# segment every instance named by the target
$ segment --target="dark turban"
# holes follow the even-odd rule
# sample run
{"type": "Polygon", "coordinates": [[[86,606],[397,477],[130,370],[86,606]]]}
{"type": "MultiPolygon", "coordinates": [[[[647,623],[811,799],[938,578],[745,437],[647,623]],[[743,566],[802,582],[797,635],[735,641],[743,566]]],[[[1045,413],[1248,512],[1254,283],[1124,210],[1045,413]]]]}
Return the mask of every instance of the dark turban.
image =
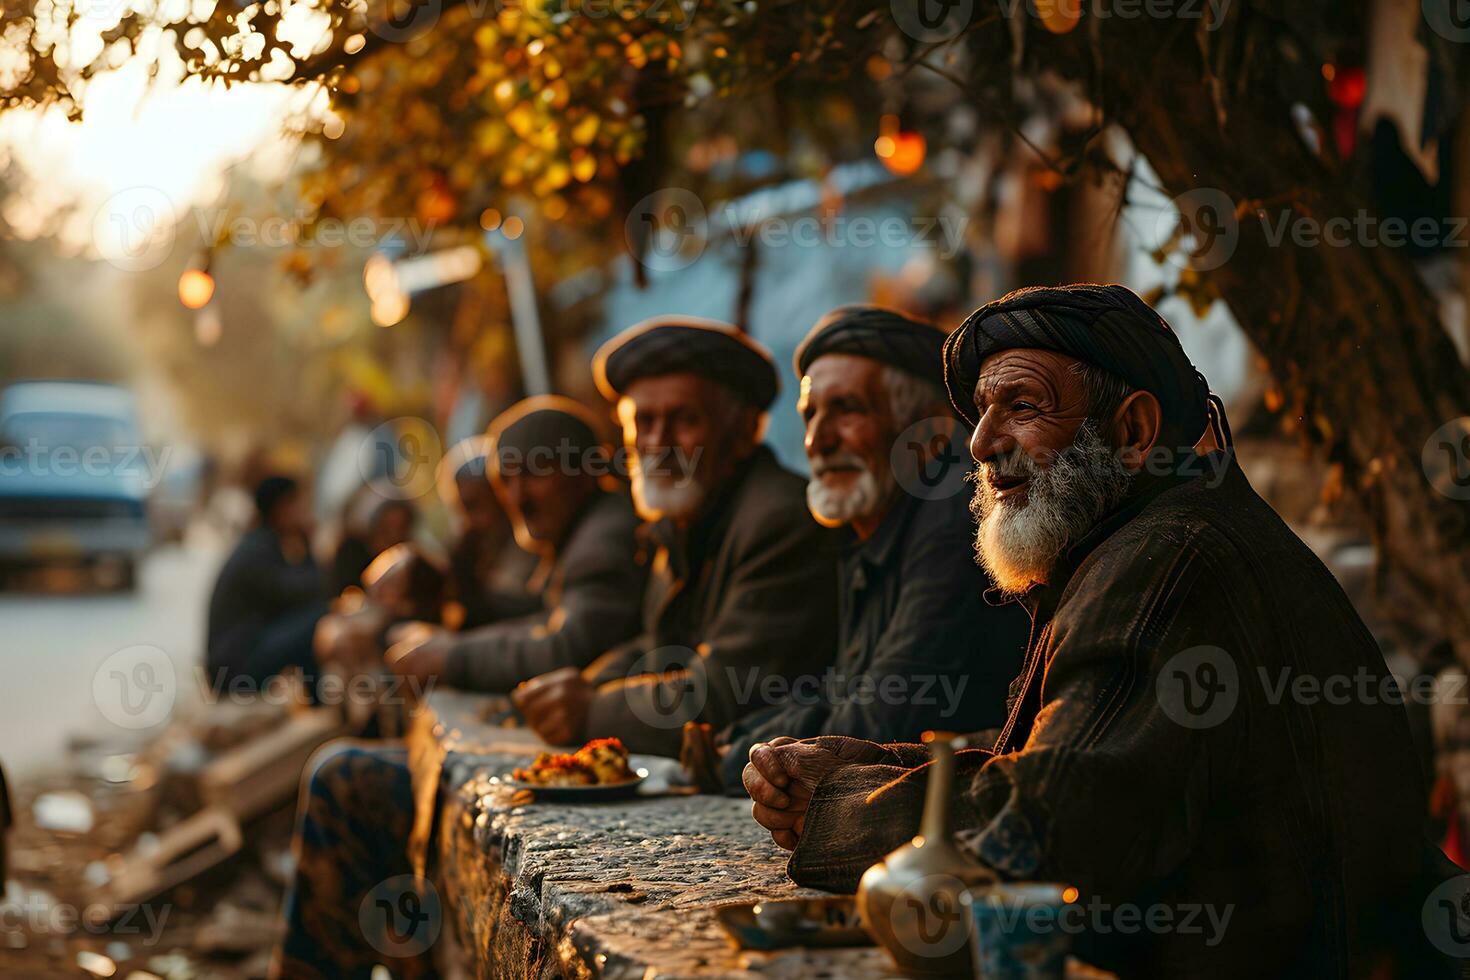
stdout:
{"type": "Polygon", "coordinates": [[[573,469],[568,475],[584,472],[583,461],[589,451],[607,445],[598,433],[604,426],[591,411],[573,399],[554,395],[542,395],[523,399],[492,420],[487,433],[493,445],[492,456],[499,472],[510,474],[518,472],[544,473],[548,467],[558,467],[564,459],[573,469]]]}
{"type": "Polygon", "coordinates": [[[263,478],[254,489],[253,496],[257,511],[262,519],[269,520],[276,507],[298,490],[298,484],[293,478],[279,475],[273,475],[263,478]]]}
{"type": "Polygon", "coordinates": [[[720,382],[754,407],[764,410],[773,402],[780,388],[774,362],[769,352],[732,325],[693,317],[670,316],[651,319],[624,331],[604,344],[593,360],[594,377],[600,391],[612,401],[619,397],[633,381],[644,377],[689,372],[720,382]]]}
{"type": "Polygon", "coordinates": [[[1147,390],[1159,400],[1164,418],[1159,443],[1175,447],[1193,447],[1212,423],[1208,384],[1190,361],[1171,327],[1132,291],[1120,285],[1079,284],[1055,287],[1033,287],[1014,291],[974,312],[946,341],[944,352],[946,386],[953,406],[968,423],[975,425],[974,391],[982,361],[994,353],[1010,349],[1043,349],[1065,354],[1114,374],[1134,389],[1147,390]]]}
{"type": "Polygon", "coordinates": [[[941,387],[944,383],[944,364],[942,352],[946,334],[937,327],[910,319],[896,312],[872,306],[852,305],[837,308],[822,317],[808,333],[795,352],[794,363],[797,376],[802,378],[816,358],[829,353],[845,353],[869,358],[895,367],[920,379],[941,387]]]}

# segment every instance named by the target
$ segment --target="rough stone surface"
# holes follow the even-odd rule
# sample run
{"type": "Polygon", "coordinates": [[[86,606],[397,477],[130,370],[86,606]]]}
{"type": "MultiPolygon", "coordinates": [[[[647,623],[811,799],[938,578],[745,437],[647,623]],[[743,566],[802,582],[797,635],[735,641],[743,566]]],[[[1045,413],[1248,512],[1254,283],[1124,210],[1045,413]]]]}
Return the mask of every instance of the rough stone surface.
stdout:
{"type": "MultiPolygon", "coordinates": [[[[885,956],[877,950],[799,950],[770,954],[737,951],[717,922],[714,907],[727,902],[749,902],[815,894],[794,887],[784,873],[785,855],[749,817],[749,802],[710,796],[671,796],[594,804],[512,803],[513,791],[492,779],[529,759],[539,745],[524,732],[497,728],[483,721],[483,701],[437,691],[416,731],[415,778],[436,781],[439,801],[429,852],[448,915],[453,915],[463,949],[476,977],[568,977],[657,978],[734,976],[871,978],[892,976],[885,956]]],[[[652,771],[651,786],[672,761],[634,758],[652,771]]]]}

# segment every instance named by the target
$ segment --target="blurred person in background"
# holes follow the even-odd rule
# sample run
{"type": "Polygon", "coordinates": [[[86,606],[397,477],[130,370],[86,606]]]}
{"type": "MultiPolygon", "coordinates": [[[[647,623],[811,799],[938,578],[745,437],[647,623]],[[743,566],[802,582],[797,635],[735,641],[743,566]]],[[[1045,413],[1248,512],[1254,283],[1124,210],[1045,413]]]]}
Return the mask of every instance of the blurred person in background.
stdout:
{"type": "Polygon", "coordinates": [[[481,435],[465,439],[453,446],[442,462],[437,489],[450,514],[449,577],[450,597],[461,606],[460,628],[468,630],[500,620],[534,614],[542,608],[537,577],[542,554],[523,550],[515,545],[510,522],[491,485],[487,465],[491,444],[489,436],[481,435]]]}
{"type": "Polygon", "coordinates": [[[639,522],[622,484],[611,475],[612,452],[599,431],[604,425],[584,406],[560,396],[536,396],[516,404],[491,422],[490,482],[511,518],[516,540],[523,551],[542,555],[549,564],[537,613],[456,633],[415,631],[411,639],[388,651],[389,666],[398,673],[423,679],[436,677],[459,689],[506,693],[522,681],[561,668],[582,668],[611,646],[637,634],[646,573],[634,535],[639,522]]]}
{"type": "MultiPolygon", "coordinates": [[[[552,563],[540,615],[494,624],[460,634],[412,623],[386,655],[390,668],[426,688],[437,679],[471,690],[506,691],[525,678],[565,665],[579,666],[638,631],[645,574],[634,535],[639,523],[620,483],[603,478],[613,463],[597,418],[584,407],[564,397],[540,396],[520,402],[493,421],[489,430],[491,475],[523,548],[545,553],[552,563]]],[[[406,751],[400,743],[338,740],[313,759],[301,803],[295,846],[297,870],[284,907],[287,928],[272,971],[280,977],[365,976],[382,957],[364,938],[355,911],[382,880],[413,872],[406,849],[415,809],[406,751]]],[[[397,959],[397,976],[420,976],[432,971],[426,956],[397,959]]]]}
{"type": "Polygon", "coordinates": [[[262,685],[292,666],[310,672],[313,664],[312,639],[317,622],[327,612],[327,583],[309,551],[309,538],[312,524],[307,496],[294,479],[277,474],[263,478],[255,487],[256,524],[244,534],[220,570],[209,602],[206,665],[216,681],[242,676],[262,685]]]}
{"type": "Polygon", "coordinates": [[[362,584],[362,575],[377,556],[395,546],[411,540],[418,523],[418,512],[412,502],[384,492],[391,489],[391,485],[370,483],[361,487],[350,500],[342,519],[342,536],[333,552],[329,579],[332,592],[337,593],[362,584]]]}
{"type": "Polygon", "coordinates": [[[837,632],[836,537],[814,521],[805,503],[805,480],[781,466],[763,439],[767,410],[780,387],[771,354],[730,324],[678,316],[649,320],[609,340],[594,358],[594,375],[603,394],[616,404],[633,478],[633,497],[655,553],[644,608],[644,634],[581,671],[569,666],[526,682],[512,696],[529,725],[551,744],[574,744],[590,738],[619,736],[632,751],[679,755],[684,723],[694,721],[722,728],[763,704],[763,682],[820,672],[834,658],[837,632]]]}

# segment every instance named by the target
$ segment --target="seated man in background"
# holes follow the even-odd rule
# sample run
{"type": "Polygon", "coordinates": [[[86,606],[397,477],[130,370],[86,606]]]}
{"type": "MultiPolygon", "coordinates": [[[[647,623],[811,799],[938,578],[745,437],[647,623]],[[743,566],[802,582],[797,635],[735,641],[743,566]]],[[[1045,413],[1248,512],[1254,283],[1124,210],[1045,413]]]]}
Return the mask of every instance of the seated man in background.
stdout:
{"type": "Polygon", "coordinates": [[[491,424],[491,479],[510,516],[521,549],[542,554],[551,564],[542,595],[543,611],[531,617],[495,623],[459,633],[418,630],[388,652],[389,667],[403,676],[438,679],[458,689],[495,693],[508,692],[521,682],[560,668],[583,668],[608,648],[637,634],[647,566],[639,561],[635,534],[639,521],[621,483],[609,475],[611,452],[597,431],[602,425],[590,411],[572,400],[556,396],[538,396],[519,402],[491,424]]]}
{"type": "MultiPolygon", "coordinates": [[[[410,690],[425,690],[438,679],[474,690],[502,691],[531,676],[563,666],[584,666],[607,647],[635,635],[646,574],[633,535],[639,523],[620,483],[603,477],[611,463],[595,415],[569,399],[542,395],[516,404],[491,423],[491,473],[522,546],[544,552],[551,562],[541,615],[489,625],[460,635],[414,623],[385,656],[391,669],[411,679],[410,690]]],[[[378,883],[412,871],[406,848],[415,812],[406,749],[399,743],[339,740],[314,757],[300,806],[296,842],[297,872],[284,907],[288,928],[276,959],[275,975],[289,978],[364,976],[385,957],[362,934],[356,911],[378,883]]],[[[428,969],[426,956],[395,958],[395,975],[420,976],[428,969]]]]}
{"type": "Polygon", "coordinates": [[[313,643],[318,663],[324,668],[337,667],[348,675],[381,673],[386,632],[398,623],[444,624],[455,608],[448,600],[448,578],[439,561],[414,544],[400,543],[379,554],[361,575],[361,587],[347,590],[333,601],[331,611],[318,622],[313,643]]]}
{"type": "MultiPolygon", "coordinates": [[[[1022,603],[1035,620],[1021,684],[994,749],[960,753],[954,815],[960,846],[1003,877],[1075,885],[1086,907],[1120,912],[1078,939],[1081,958],[1125,976],[1437,976],[1420,921],[1444,856],[1426,845],[1423,782],[1401,702],[1297,697],[1274,686],[1304,675],[1323,686],[1334,676],[1393,683],[1374,640],[1329,572],[1255,492],[1234,462],[1224,416],[1166,322],[1123,286],[1022,289],[976,311],[946,344],[946,379],[952,403],[973,427],[970,450],[980,465],[974,496],[978,554],[1002,590],[1022,603]],[[1167,923],[1207,908],[1216,928],[1153,928],[1159,906],[1167,923]],[[1125,928],[1126,909],[1148,912],[1149,928],[1125,928]]],[[[791,854],[788,871],[797,884],[851,891],[867,867],[915,833],[927,774],[923,748],[832,737],[753,747],[746,777],[756,817],[791,854]]]]}
{"type": "Polygon", "coordinates": [[[525,683],[512,696],[528,723],[551,744],[575,744],[589,738],[617,736],[632,750],[678,756],[684,723],[693,721],[723,728],[763,704],[768,681],[820,673],[834,658],[836,642],[835,534],[817,525],[806,508],[803,479],[783,468],[762,441],[766,410],[780,386],[771,355],[733,326],[682,316],[648,320],[608,341],[594,359],[594,375],[602,392],[616,404],[632,466],[634,501],[656,549],[645,607],[644,635],[602,658],[584,673],[570,667],[525,683]]]}
{"type": "Polygon", "coordinates": [[[310,513],[306,497],[294,480],[283,476],[267,476],[255,487],[256,524],[245,533],[221,568],[212,592],[208,612],[206,664],[212,683],[226,682],[235,677],[246,677],[261,686],[292,666],[311,673],[313,665],[312,638],[317,622],[328,610],[326,583],[309,550],[310,513]]]}
{"type": "Polygon", "coordinates": [[[460,629],[471,629],[499,620],[534,614],[542,608],[539,591],[531,581],[541,558],[540,553],[528,553],[515,545],[510,522],[496,498],[487,468],[491,440],[484,434],[459,441],[442,460],[438,487],[439,495],[449,511],[451,539],[449,554],[450,598],[461,607],[460,629]]]}
{"type": "Polygon", "coordinates": [[[1030,622],[1015,605],[990,606],[982,595],[992,585],[969,551],[975,527],[963,492],[965,467],[948,440],[957,427],[944,390],[941,330],[877,307],[857,306],[836,309],[815,325],[795,353],[795,370],[802,387],[798,405],[806,424],[805,448],[813,472],[806,491],[811,513],[824,524],[850,526],[853,536],[841,561],[842,613],[838,656],[831,679],[743,719],[724,732],[718,753],[724,787],[743,793],[741,777],[752,744],[783,736],[851,735],[879,742],[914,741],[928,728],[971,732],[1003,725],[1008,687],[1019,670],[1030,622]]]}
{"type": "Polygon", "coordinates": [[[418,510],[412,502],[392,495],[392,485],[385,482],[365,484],[349,499],[343,521],[343,534],[332,554],[329,585],[333,594],[362,585],[362,575],[377,556],[391,547],[412,540],[419,518],[418,510]]]}

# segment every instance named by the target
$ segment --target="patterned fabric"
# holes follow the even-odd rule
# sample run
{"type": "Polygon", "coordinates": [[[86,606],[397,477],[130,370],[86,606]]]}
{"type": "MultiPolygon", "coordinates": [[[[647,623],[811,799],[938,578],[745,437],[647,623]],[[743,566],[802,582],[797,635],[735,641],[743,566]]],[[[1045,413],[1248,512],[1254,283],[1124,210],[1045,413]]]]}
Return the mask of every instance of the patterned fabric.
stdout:
{"type": "Polygon", "coordinates": [[[892,366],[940,387],[944,385],[943,350],[946,334],[938,327],[910,319],[896,312],[872,306],[852,305],[835,309],[819,320],[797,347],[793,361],[797,378],[803,377],[816,357],[829,353],[843,353],[866,357],[892,366]]]}
{"type": "Polygon", "coordinates": [[[400,745],[341,740],[320,751],[313,761],[298,813],[295,878],[285,900],[286,933],[272,965],[272,977],[284,980],[369,980],[374,965],[384,964],[396,980],[411,980],[435,974],[425,947],[442,920],[430,884],[415,890],[408,882],[412,869],[406,850],[414,808],[406,750],[400,745]]]}

